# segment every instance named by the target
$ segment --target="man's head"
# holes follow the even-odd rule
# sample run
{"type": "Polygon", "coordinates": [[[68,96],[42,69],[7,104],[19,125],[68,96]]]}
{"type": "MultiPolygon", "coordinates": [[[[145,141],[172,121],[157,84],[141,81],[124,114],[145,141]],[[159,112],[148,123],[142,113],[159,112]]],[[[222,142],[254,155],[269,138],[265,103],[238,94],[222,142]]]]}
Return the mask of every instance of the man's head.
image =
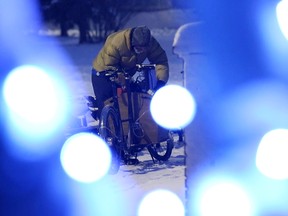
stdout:
{"type": "Polygon", "coordinates": [[[151,36],[151,33],[149,29],[145,26],[141,26],[134,28],[134,29],[132,33],[131,44],[134,49],[136,53],[140,53],[144,51],[145,47],[147,47],[149,44],[151,36]]]}

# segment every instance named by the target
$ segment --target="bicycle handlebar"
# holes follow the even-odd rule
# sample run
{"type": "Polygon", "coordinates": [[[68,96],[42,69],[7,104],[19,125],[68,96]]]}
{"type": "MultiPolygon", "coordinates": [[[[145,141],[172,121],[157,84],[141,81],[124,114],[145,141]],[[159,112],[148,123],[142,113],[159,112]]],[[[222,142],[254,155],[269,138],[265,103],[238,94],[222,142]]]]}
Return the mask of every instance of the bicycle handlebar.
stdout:
{"type": "MultiPolygon", "coordinates": [[[[105,70],[105,76],[112,76],[118,74],[116,73],[121,73],[125,72],[123,73],[128,72],[124,69],[118,68],[115,68],[111,69],[105,70]]],[[[144,69],[155,69],[156,65],[157,64],[136,64],[135,70],[138,71],[140,71],[144,69]]]]}
{"type": "MultiPolygon", "coordinates": [[[[117,67],[113,68],[103,71],[103,75],[110,78],[110,80],[115,82],[117,78],[119,73],[120,73],[124,74],[125,78],[131,79],[132,78],[130,72],[122,68],[115,68],[117,67]]],[[[144,70],[145,72],[145,69],[155,69],[156,65],[157,64],[136,64],[134,70],[134,72],[140,71],[139,72],[144,70]]],[[[146,93],[152,96],[154,95],[155,91],[151,89],[148,89],[146,93]]]]}
{"type": "Polygon", "coordinates": [[[137,70],[150,69],[154,69],[156,66],[156,64],[136,64],[136,66],[137,70]]]}

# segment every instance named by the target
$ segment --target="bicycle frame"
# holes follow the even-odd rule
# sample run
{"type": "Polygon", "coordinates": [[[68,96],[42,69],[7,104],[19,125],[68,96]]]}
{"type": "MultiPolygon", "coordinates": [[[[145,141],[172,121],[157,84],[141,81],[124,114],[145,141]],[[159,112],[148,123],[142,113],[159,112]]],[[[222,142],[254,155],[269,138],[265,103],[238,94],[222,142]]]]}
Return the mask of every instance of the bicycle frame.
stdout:
{"type": "MultiPolygon", "coordinates": [[[[130,132],[133,131],[133,127],[137,121],[137,115],[134,113],[137,109],[136,105],[132,102],[132,93],[130,84],[131,78],[131,76],[127,71],[124,70],[120,71],[114,72],[111,74],[109,74],[112,85],[113,93],[113,106],[114,108],[118,113],[120,117],[122,123],[124,122],[128,122],[128,127],[130,132]],[[122,74],[124,75],[125,83],[125,91],[127,94],[127,103],[128,115],[127,119],[123,119],[120,112],[120,108],[118,99],[117,88],[118,88],[116,82],[117,77],[118,73],[122,74]],[[134,112],[133,110],[134,107],[134,112]]],[[[135,147],[135,145],[134,141],[136,140],[135,134],[134,136],[133,133],[129,133],[132,137],[125,139],[126,143],[126,147],[128,150],[128,146],[130,147],[133,143],[135,147]]],[[[138,145],[139,150],[140,150],[147,146],[147,145],[152,143],[148,135],[144,132],[144,138],[147,142],[147,144],[142,144],[138,145]]],[[[143,65],[136,65],[137,69],[141,70],[141,69],[145,67],[145,68],[150,69],[155,68],[155,64],[147,64],[143,65]]]]}
{"type": "MultiPolygon", "coordinates": [[[[123,119],[120,112],[120,107],[118,99],[119,97],[117,92],[116,75],[111,79],[113,92],[113,106],[114,108],[117,112],[118,113],[122,123],[124,122],[128,122],[128,127],[131,132],[132,130],[133,125],[135,122],[135,116],[133,111],[132,94],[130,86],[130,79],[131,77],[128,72],[122,71],[124,72],[120,72],[124,75],[125,81],[125,88],[127,95],[127,101],[128,115],[127,119],[123,119]]],[[[131,140],[126,139],[128,140],[125,139],[126,147],[131,146],[131,143],[128,143],[132,140],[134,140],[133,136],[131,140]]],[[[126,135],[125,133],[124,136],[126,135]]]]}
{"type": "MultiPolygon", "coordinates": [[[[170,134],[166,141],[159,142],[157,141],[152,143],[150,138],[141,124],[140,120],[146,112],[147,106],[140,111],[138,88],[134,89],[134,84],[139,84],[139,82],[135,82],[134,77],[126,71],[107,70],[102,72],[101,76],[105,76],[110,79],[112,87],[112,93],[113,91],[112,100],[113,104],[106,104],[102,110],[99,120],[99,124],[96,126],[82,126],[75,128],[70,128],[67,132],[66,136],[70,136],[75,133],[82,132],[88,132],[100,136],[106,143],[110,150],[112,158],[109,173],[114,174],[118,172],[120,165],[120,161],[124,161],[125,164],[136,164],[140,162],[137,158],[139,152],[146,148],[155,164],[155,159],[159,161],[167,161],[171,155],[174,146],[173,139],[171,139],[170,134]],[[124,75],[127,98],[127,103],[128,115],[125,119],[121,116],[119,100],[117,79],[119,73],[124,75]],[[124,134],[124,129],[123,122],[128,122],[128,134],[124,134]],[[129,81],[133,81],[133,85],[131,86],[129,81]],[[142,139],[146,143],[141,143],[142,139]]],[[[91,96],[86,97],[88,102],[87,105],[92,112],[99,109],[95,105],[95,99],[91,96]],[[90,103],[92,103],[91,110],[90,107],[90,103]]],[[[147,69],[155,68],[155,65],[138,65],[139,70],[147,71],[147,69]]],[[[146,87],[141,88],[146,85],[144,81],[144,84],[140,86],[140,92],[149,94],[149,100],[151,95],[148,91],[146,87]]],[[[141,95],[142,99],[148,96],[141,95]]]]}
{"type": "MultiPolygon", "coordinates": [[[[141,125],[138,111],[140,111],[138,104],[138,88],[135,93],[135,95],[130,84],[131,76],[128,71],[122,70],[123,71],[110,70],[102,73],[110,79],[112,86],[113,95],[112,97],[113,105],[109,104],[104,107],[101,113],[99,129],[99,134],[107,143],[111,147],[113,152],[117,152],[116,155],[121,155],[121,157],[125,162],[133,160],[137,160],[137,153],[141,151],[145,148],[147,148],[154,162],[154,158],[158,160],[165,161],[170,157],[174,145],[172,139],[168,138],[166,142],[162,143],[157,141],[152,143],[152,142],[145,130],[141,125]],[[121,116],[118,92],[117,91],[117,79],[119,74],[123,74],[125,81],[125,93],[127,93],[127,103],[128,115],[126,119],[121,116]],[[124,134],[123,122],[128,122],[128,133],[124,134]],[[112,118],[114,127],[110,127],[108,119],[112,118]],[[142,143],[142,139],[146,142],[142,143]],[[131,157],[135,157],[135,159],[131,159],[131,157]]],[[[145,72],[148,69],[155,68],[155,65],[139,65],[138,69],[145,72]]],[[[143,91],[147,91],[146,87],[143,91]]],[[[119,168],[119,165],[115,166],[119,168]]]]}

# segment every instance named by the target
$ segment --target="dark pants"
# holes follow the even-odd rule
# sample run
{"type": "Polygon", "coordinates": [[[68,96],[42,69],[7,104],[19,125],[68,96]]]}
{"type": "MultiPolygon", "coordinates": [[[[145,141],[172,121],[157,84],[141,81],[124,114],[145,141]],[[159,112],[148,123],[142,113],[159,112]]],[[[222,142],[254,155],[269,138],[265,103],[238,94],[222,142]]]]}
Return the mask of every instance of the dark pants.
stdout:
{"type": "Polygon", "coordinates": [[[102,110],[104,106],[104,101],[112,97],[113,95],[112,85],[110,80],[109,79],[109,78],[99,75],[101,76],[97,76],[96,74],[98,72],[94,69],[92,69],[92,84],[94,93],[96,97],[96,101],[98,108],[98,116],[99,114],[100,115],[102,110]]]}

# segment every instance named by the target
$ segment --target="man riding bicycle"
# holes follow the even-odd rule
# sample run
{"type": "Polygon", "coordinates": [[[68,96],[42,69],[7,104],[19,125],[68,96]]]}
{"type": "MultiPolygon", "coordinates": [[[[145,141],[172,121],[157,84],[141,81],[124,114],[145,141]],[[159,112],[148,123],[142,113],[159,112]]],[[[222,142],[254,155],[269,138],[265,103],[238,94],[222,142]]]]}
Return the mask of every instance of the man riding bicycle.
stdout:
{"type": "Polygon", "coordinates": [[[104,101],[113,96],[112,87],[110,80],[104,76],[103,70],[122,68],[126,70],[131,70],[131,73],[135,73],[135,66],[142,63],[147,59],[151,64],[155,64],[157,83],[154,91],[162,87],[167,83],[169,76],[169,70],[168,59],[166,53],[155,38],[151,34],[150,30],[145,26],[138,26],[140,27],[129,28],[113,33],[107,37],[107,39],[104,45],[93,62],[92,77],[92,83],[94,92],[97,100],[98,114],[99,116],[104,106],[104,101]]]}

